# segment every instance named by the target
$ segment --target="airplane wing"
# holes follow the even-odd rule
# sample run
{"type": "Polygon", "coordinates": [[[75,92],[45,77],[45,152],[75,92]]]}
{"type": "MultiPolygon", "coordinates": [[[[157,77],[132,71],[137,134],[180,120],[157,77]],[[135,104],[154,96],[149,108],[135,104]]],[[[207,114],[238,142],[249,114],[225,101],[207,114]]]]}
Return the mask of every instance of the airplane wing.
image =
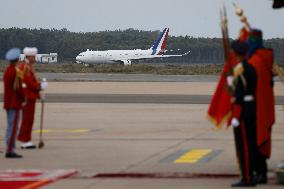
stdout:
{"type": "MultiPolygon", "coordinates": [[[[146,59],[158,58],[162,58],[175,57],[181,57],[189,54],[191,52],[189,51],[183,54],[177,55],[151,55],[141,56],[128,58],[127,60],[141,60],[146,59]]],[[[116,59],[115,59],[112,61],[119,62],[125,62],[126,60],[116,59]]]]}
{"type": "Polygon", "coordinates": [[[183,54],[177,55],[148,55],[135,57],[131,57],[126,59],[112,59],[113,62],[122,63],[125,65],[131,65],[132,61],[137,60],[143,60],[148,59],[161,58],[176,57],[181,57],[186,55],[190,53],[190,51],[187,52],[183,54]]]}
{"type": "Polygon", "coordinates": [[[179,57],[187,55],[191,52],[189,51],[185,53],[180,55],[154,55],[154,57],[158,58],[162,58],[165,57],[163,58],[170,57],[179,57]]]}

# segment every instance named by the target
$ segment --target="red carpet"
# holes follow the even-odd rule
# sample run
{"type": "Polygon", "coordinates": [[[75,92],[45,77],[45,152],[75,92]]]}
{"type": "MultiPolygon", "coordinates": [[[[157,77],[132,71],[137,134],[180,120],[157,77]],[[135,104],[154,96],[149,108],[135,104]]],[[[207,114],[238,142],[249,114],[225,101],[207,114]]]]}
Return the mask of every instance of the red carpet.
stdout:
{"type": "Polygon", "coordinates": [[[69,177],[77,173],[77,171],[75,170],[55,170],[49,171],[29,170],[9,170],[5,171],[0,171],[0,189],[35,189],[47,184],[54,182],[60,179],[69,177]]]}

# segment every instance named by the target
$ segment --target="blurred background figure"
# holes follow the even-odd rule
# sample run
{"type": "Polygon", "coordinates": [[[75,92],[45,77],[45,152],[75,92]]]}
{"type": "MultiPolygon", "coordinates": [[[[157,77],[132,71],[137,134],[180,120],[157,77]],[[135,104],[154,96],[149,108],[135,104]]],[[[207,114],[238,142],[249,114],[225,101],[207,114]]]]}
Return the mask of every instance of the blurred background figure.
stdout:
{"type": "Polygon", "coordinates": [[[32,138],[32,131],[34,120],[35,108],[36,100],[40,98],[40,91],[45,89],[48,85],[46,81],[42,82],[38,81],[33,66],[36,62],[36,56],[38,52],[38,49],[34,47],[27,47],[25,48],[24,48],[23,52],[25,56],[25,60],[19,66],[20,70],[24,71],[23,72],[23,81],[22,85],[23,91],[25,98],[25,103],[23,107],[23,116],[20,131],[18,137],[18,141],[22,142],[21,147],[23,149],[35,149],[36,145],[31,142],[32,138]]]}
{"type": "Polygon", "coordinates": [[[21,94],[21,73],[17,66],[19,59],[21,51],[17,47],[9,50],[6,54],[6,60],[10,62],[9,66],[8,66],[4,72],[3,80],[4,84],[4,109],[6,110],[7,116],[6,142],[6,149],[5,158],[22,158],[22,155],[20,155],[15,152],[16,146],[16,139],[21,115],[21,111],[22,107],[23,97],[21,94]]]}

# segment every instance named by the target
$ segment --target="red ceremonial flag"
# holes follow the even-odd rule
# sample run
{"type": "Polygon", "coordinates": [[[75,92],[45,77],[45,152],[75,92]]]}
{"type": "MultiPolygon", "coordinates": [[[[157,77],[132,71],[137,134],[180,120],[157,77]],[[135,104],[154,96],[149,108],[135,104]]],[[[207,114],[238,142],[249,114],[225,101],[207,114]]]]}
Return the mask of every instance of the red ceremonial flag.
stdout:
{"type": "Polygon", "coordinates": [[[231,52],[227,61],[225,62],[223,70],[218,83],[217,87],[213,96],[212,96],[208,111],[208,117],[211,122],[217,127],[220,128],[231,114],[231,103],[232,91],[229,90],[231,90],[227,84],[227,76],[232,75],[233,71],[233,67],[236,65],[237,61],[235,55],[231,52]]]}

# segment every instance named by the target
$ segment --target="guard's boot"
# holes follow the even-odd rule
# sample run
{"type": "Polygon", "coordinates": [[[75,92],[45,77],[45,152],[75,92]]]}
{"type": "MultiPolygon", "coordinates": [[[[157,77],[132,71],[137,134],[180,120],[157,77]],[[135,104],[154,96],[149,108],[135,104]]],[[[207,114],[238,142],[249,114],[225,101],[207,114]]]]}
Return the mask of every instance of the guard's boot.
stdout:
{"type": "Polygon", "coordinates": [[[256,186],[256,182],[252,180],[252,181],[247,182],[243,179],[240,180],[240,181],[231,185],[231,187],[255,187],[256,186]]]}
{"type": "Polygon", "coordinates": [[[255,176],[255,180],[257,184],[267,184],[268,181],[267,176],[266,174],[258,174],[255,176]]]}
{"type": "Polygon", "coordinates": [[[21,149],[35,149],[36,147],[36,145],[31,142],[25,142],[27,143],[22,143],[21,145],[21,149]]]}
{"type": "Polygon", "coordinates": [[[22,158],[23,156],[18,154],[14,152],[9,152],[5,154],[5,157],[8,158],[22,158]]]}

